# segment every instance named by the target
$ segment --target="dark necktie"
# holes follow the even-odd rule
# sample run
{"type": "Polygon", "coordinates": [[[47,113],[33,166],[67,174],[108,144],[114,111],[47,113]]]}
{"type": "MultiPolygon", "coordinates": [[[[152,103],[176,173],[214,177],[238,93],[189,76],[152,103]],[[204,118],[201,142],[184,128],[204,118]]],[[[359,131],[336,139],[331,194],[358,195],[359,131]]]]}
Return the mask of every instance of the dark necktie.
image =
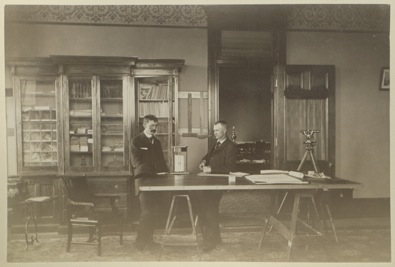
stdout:
{"type": "Polygon", "coordinates": [[[221,144],[219,141],[217,142],[216,143],[216,144],[214,148],[215,151],[221,144]]]}
{"type": "Polygon", "coordinates": [[[149,138],[151,144],[154,144],[154,138],[152,137],[149,138]]]}

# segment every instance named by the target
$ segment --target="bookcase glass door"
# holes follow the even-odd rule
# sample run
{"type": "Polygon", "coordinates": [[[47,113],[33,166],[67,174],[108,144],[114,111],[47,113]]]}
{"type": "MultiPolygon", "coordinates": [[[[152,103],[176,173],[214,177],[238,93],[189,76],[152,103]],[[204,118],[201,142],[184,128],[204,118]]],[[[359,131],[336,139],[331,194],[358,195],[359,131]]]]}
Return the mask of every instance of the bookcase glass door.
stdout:
{"type": "Polygon", "coordinates": [[[144,131],[143,122],[143,117],[150,114],[155,115],[158,119],[158,123],[155,136],[160,140],[167,165],[170,166],[171,160],[171,146],[174,145],[174,138],[172,138],[173,132],[173,120],[174,122],[173,101],[174,90],[169,76],[164,76],[162,77],[159,76],[155,77],[150,77],[138,78],[137,86],[139,125],[139,132],[144,131]]]}
{"type": "Polygon", "coordinates": [[[122,78],[100,78],[100,83],[99,87],[100,93],[100,137],[100,156],[99,154],[100,168],[103,170],[127,170],[128,166],[124,142],[125,135],[124,134],[124,118],[123,93],[123,82],[122,78]]]}
{"type": "Polygon", "coordinates": [[[17,79],[20,90],[21,127],[22,145],[22,168],[37,167],[47,167],[56,169],[58,165],[58,141],[56,124],[57,118],[56,92],[55,87],[55,78],[44,78],[40,79],[34,78],[27,78],[25,79],[17,79]]]}
{"type": "Polygon", "coordinates": [[[69,127],[69,165],[72,170],[89,170],[94,168],[95,164],[94,158],[93,139],[94,130],[93,121],[93,113],[94,109],[93,104],[93,95],[92,82],[91,78],[70,78],[68,82],[69,90],[69,127]]]}

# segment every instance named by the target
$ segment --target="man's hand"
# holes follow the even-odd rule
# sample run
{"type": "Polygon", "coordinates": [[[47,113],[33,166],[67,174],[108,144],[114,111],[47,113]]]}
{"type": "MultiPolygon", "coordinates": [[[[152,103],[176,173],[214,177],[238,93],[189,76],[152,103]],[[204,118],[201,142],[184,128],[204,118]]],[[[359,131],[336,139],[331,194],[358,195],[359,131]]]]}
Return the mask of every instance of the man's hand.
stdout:
{"type": "Polygon", "coordinates": [[[199,168],[202,172],[204,167],[205,166],[206,162],[205,160],[204,160],[200,163],[199,168]]]}

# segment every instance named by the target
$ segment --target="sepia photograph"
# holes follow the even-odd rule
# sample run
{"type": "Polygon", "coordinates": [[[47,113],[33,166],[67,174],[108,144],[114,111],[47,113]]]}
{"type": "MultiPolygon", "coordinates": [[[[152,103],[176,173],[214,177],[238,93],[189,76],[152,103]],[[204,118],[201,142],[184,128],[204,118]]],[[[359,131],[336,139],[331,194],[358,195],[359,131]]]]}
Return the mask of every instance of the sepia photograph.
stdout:
{"type": "Polygon", "coordinates": [[[281,265],[298,263],[341,264],[387,264],[393,261],[391,208],[390,157],[390,37],[391,5],[389,1],[374,3],[331,1],[314,4],[205,2],[163,3],[47,3],[13,3],[6,1],[2,6],[4,39],[2,113],[2,158],[4,201],[2,242],[4,265],[77,264],[258,264],[281,265]]]}

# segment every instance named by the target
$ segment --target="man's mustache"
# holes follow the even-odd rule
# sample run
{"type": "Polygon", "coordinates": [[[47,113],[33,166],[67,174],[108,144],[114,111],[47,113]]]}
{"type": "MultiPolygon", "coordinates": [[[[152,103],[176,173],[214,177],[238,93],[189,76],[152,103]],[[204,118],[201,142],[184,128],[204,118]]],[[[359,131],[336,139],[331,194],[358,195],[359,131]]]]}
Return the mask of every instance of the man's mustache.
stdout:
{"type": "Polygon", "coordinates": [[[151,133],[156,133],[156,129],[153,129],[152,131],[151,129],[151,133]]]}

